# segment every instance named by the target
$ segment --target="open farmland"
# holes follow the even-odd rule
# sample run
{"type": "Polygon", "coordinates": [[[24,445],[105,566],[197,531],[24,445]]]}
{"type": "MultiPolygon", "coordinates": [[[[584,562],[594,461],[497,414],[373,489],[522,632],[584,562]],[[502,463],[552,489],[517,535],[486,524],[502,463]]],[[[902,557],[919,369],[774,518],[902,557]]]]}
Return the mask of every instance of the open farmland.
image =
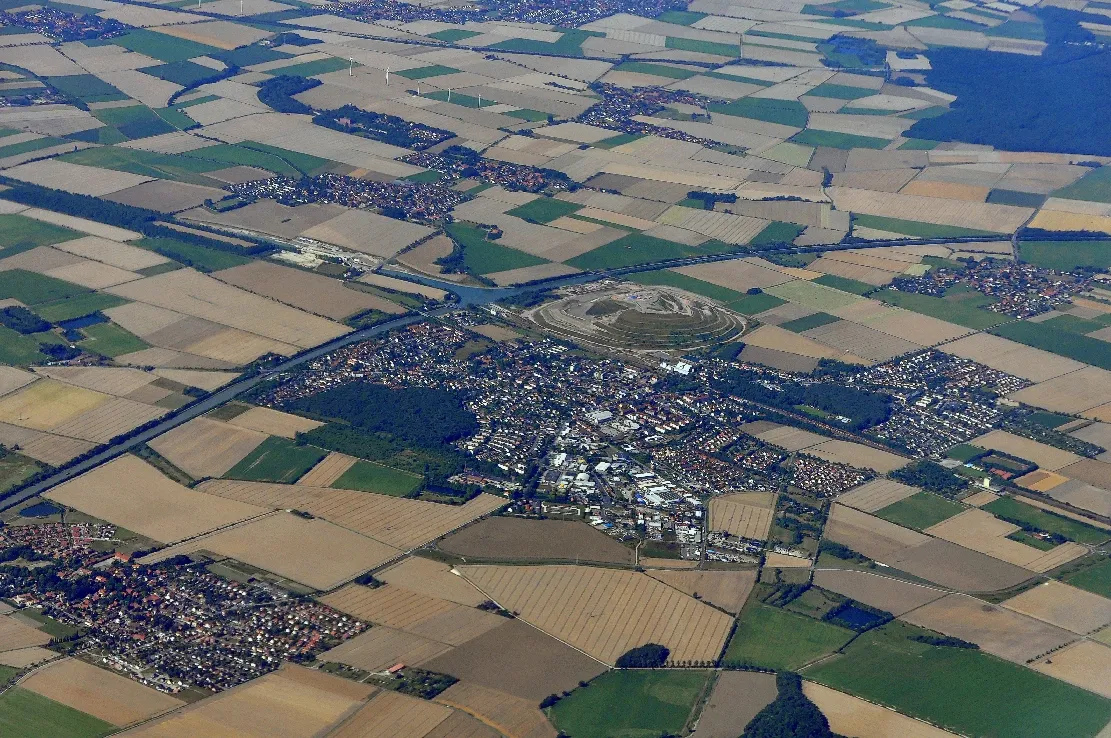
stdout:
{"type": "Polygon", "coordinates": [[[747,665],[776,670],[796,670],[837,650],[852,638],[853,632],[844,628],[758,602],[749,602],[742,612],[722,660],[727,664],[747,665]]]}
{"type": "Polygon", "coordinates": [[[356,584],[350,584],[345,587],[322,597],[321,602],[359,618],[451,645],[461,645],[503,624],[497,615],[406,590],[396,586],[385,586],[372,589],[356,584]]]}
{"type": "Polygon", "coordinates": [[[824,589],[835,592],[867,605],[899,616],[916,609],[945,595],[945,591],[875,573],[859,571],[826,569],[819,569],[814,572],[814,584],[824,589]]]}
{"type": "Polygon", "coordinates": [[[17,686],[0,695],[0,728],[6,736],[17,738],[35,738],[50,734],[72,738],[97,738],[108,734],[115,729],[113,725],[17,686]]]}
{"type": "Polygon", "coordinates": [[[506,517],[492,517],[451,535],[437,545],[440,549],[453,555],[487,560],[534,561],[569,561],[573,560],[632,565],[634,561],[633,551],[589,526],[573,521],[537,521],[506,517]]]}
{"type": "Polygon", "coordinates": [[[450,645],[384,626],[375,626],[319,656],[319,661],[341,663],[366,671],[379,671],[387,669],[399,662],[418,666],[439,655],[452,650],[450,645]]]}
{"type": "Polygon", "coordinates": [[[250,452],[225,474],[228,478],[256,481],[284,483],[293,483],[325,457],[328,452],[309,446],[300,446],[285,438],[270,436],[250,452]]]}
{"type": "Polygon", "coordinates": [[[822,712],[830,722],[830,729],[841,735],[857,735],[872,738],[945,738],[954,734],[861,699],[829,688],[814,682],[803,682],[803,692],[822,712]]]}
{"type": "Polygon", "coordinates": [[[198,535],[266,512],[265,508],[212,496],[185,487],[171,480],[152,466],[133,456],[121,456],[49,491],[45,497],[156,540],[164,542],[173,542],[198,535]]]}
{"type": "Polygon", "coordinates": [[[681,591],[732,613],[738,613],[746,601],[756,581],[756,572],[752,570],[730,571],[677,571],[649,570],[648,575],[681,591]]]}
{"type": "Polygon", "coordinates": [[[156,563],[178,555],[206,551],[263,569],[316,589],[330,589],[395,557],[399,551],[386,545],[318,519],[306,519],[284,512],[276,512],[242,524],[197,537],[150,555],[146,560],[156,563]]]}
{"type": "Polygon", "coordinates": [[[218,477],[223,475],[266,440],[267,436],[262,433],[241,428],[202,416],[189,421],[151,441],[149,445],[176,466],[195,478],[218,477]]]}
{"type": "Polygon", "coordinates": [[[28,625],[21,621],[9,616],[0,616],[0,652],[35,646],[43,646],[49,644],[51,640],[51,636],[43,631],[28,625]]]}
{"type": "Polygon", "coordinates": [[[647,576],[633,572],[574,566],[524,566],[518,567],[460,566],[459,571],[492,599],[508,609],[519,612],[522,619],[610,664],[630,648],[650,642],[661,643],[670,649],[673,660],[715,660],[731,627],[731,618],[647,576]],[[626,618],[625,613],[637,613],[635,619],[626,618]]]}
{"type": "Polygon", "coordinates": [[[229,733],[241,738],[297,738],[322,732],[332,727],[354,710],[375,691],[373,687],[298,666],[287,664],[277,671],[134,729],[128,734],[145,738],[172,738],[219,733],[229,733]]]}
{"type": "Polygon", "coordinates": [[[937,647],[910,640],[910,636],[922,632],[913,626],[894,622],[861,635],[841,655],[804,670],[805,678],[935,724],[959,734],[1004,738],[1047,738],[1065,733],[1076,736],[1095,736],[1111,718],[1111,701],[1034,672],[1029,669],[974,650],[937,647]],[[983,684],[991,684],[993,689],[982,689],[983,684]]]}
{"type": "Polygon", "coordinates": [[[254,262],[218,272],[214,276],[222,281],[256,294],[271,298],[300,309],[335,320],[341,320],[356,313],[372,309],[395,314],[405,312],[404,308],[379,297],[345,287],[342,282],[296,269],[261,261],[254,262]]]}
{"type": "Polygon", "coordinates": [[[230,425],[260,432],[273,436],[289,439],[295,438],[296,434],[306,432],[323,425],[321,422],[263,407],[252,407],[234,416],[227,421],[230,425]]]}
{"type": "Polygon", "coordinates": [[[425,663],[425,668],[454,676],[469,684],[476,684],[537,702],[550,694],[574,689],[582,681],[589,681],[606,670],[603,664],[547,635],[520,620],[511,620],[425,663]]]}
{"type": "Polygon", "coordinates": [[[777,692],[774,676],[769,674],[737,671],[721,671],[698,721],[697,728],[693,734],[694,738],[736,738],[760,711],[776,698],[777,692]]]}
{"type": "Polygon", "coordinates": [[[1051,654],[1031,667],[1038,671],[1111,699],[1111,647],[1092,641],[1080,641],[1051,654]]]}
{"type": "Polygon", "coordinates": [[[376,578],[389,584],[393,584],[413,592],[448,600],[463,605],[474,607],[486,601],[480,592],[464,579],[454,574],[448,565],[420,556],[411,556],[376,573],[376,578]]]}
{"type": "Polygon", "coordinates": [[[887,479],[876,479],[841,495],[837,498],[839,503],[869,513],[873,513],[899,502],[916,494],[918,489],[887,479]]]}
{"type": "Polygon", "coordinates": [[[337,488],[357,490],[402,497],[409,495],[423,485],[423,478],[419,475],[394,469],[380,464],[359,460],[348,468],[329,485],[337,488]]]}
{"type": "Polygon", "coordinates": [[[505,692],[466,682],[459,682],[435,698],[437,702],[459,709],[476,717],[510,738],[556,738],[556,731],[534,701],[516,697],[505,692]]]}
{"type": "Polygon", "coordinates": [[[775,495],[770,493],[748,492],[716,497],[710,501],[710,530],[723,531],[735,536],[758,540],[766,539],[771,526],[775,503],[775,495]]]}
{"type": "Polygon", "coordinates": [[[181,700],[159,692],[127,678],[96,667],[76,659],[66,658],[55,662],[37,671],[21,684],[23,688],[117,726],[122,727],[146,720],[184,705],[181,700]]]}
{"type": "Polygon", "coordinates": [[[562,731],[576,738],[625,738],[640,735],[681,734],[698,701],[702,698],[712,672],[695,670],[619,670],[606,673],[592,682],[589,687],[579,689],[563,699],[551,711],[552,722],[562,731]]]}
{"type": "Polygon", "coordinates": [[[1049,580],[1000,604],[1005,607],[1082,635],[1091,633],[1111,624],[1111,600],[1053,580],[1049,580]]]}

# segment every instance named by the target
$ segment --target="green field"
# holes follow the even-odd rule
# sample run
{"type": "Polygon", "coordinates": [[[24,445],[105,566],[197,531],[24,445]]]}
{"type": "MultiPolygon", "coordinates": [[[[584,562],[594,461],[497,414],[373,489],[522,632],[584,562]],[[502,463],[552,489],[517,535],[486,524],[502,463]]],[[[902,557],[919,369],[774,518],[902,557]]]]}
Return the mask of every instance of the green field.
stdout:
{"type": "Polygon", "coordinates": [[[194,267],[202,271],[217,271],[252,262],[250,258],[232,253],[216,250],[166,237],[146,237],[132,244],[151,250],[188,266],[194,267]]]}
{"type": "Polygon", "coordinates": [[[727,647],[724,659],[725,663],[748,664],[776,670],[795,670],[840,648],[854,635],[852,631],[798,614],[750,600],[741,613],[736,630],[727,647]]]}
{"type": "Polygon", "coordinates": [[[150,346],[136,336],[122,328],[112,323],[99,323],[80,329],[88,338],[79,342],[80,346],[89,351],[108,357],[114,357],[146,349],[150,346]]]}
{"type": "Polygon", "coordinates": [[[212,186],[215,181],[198,175],[211,171],[226,168],[227,164],[203,160],[182,155],[165,155],[139,150],[127,149],[113,146],[92,147],[59,157],[59,160],[83,165],[129,172],[135,174],[196,184],[212,186]]]}
{"type": "Polygon", "coordinates": [[[1111,701],[1086,691],[976,650],[938,647],[909,640],[910,635],[925,632],[897,621],[863,634],[846,649],[846,653],[806,669],[803,677],[916,717],[962,735],[993,738],[1050,738],[1094,736],[1111,720],[1111,701]]]}
{"type": "Polygon", "coordinates": [[[730,304],[731,308],[745,315],[754,315],[779,306],[787,301],[778,297],[764,293],[754,295],[751,295],[730,304]]]}
{"type": "Polygon", "coordinates": [[[547,120],[550,115],[540,111],[529,109],[508,110],[501,114],[511,117],[516,118],[530,122],[537,122],[547,120]]]}
{"type": "MultiPolygon", "coordinates": [[[[1111,314],[1105,313],[1096,318],[1089,319],[1066,314],[1042,321],[1042,324],[1054,330],[1084,335],[1103,329],[1111,325],[1111,314]]],[[[1063,420],[1059,425],[1068,421],[1063,420]]]]}
{"type": "Polygon", "coordinates": [[[1111,166],[1103,166],[1092,170],[1073,183],[1052,193],[1054,197],[1107,203],[1111,203],[1111,166]]]}
{"type": "Polygon", "coordinates": [[[625,62],[615,67],[616,71],[632,72],[637,73],[651,75],[680,80],[684,80],[697,75],[697,71],[686,68],[674,67],[665,65],[634,61],[632,62],[625,62]]]}
{"type": "Polygon", "coordinates": [[[668,36],[665,39],[666,48],[721,56],[733,58],[740,56],[740,49],[738,45],[668,36]]]}
{"type": "Polygon", "coordinates": [[[16,687],[0,695],[0,734],[6,738],[92,738],[118,731],[113,725],[22,688],[16,687]]]}
{"type": "Polygon", "coordinates": [[[33,460],[17,453],[5,451],[0,458],[0,493],[4,492],[19,484],[43,468],[40,464],[33,460]]]}
{"type": "Polygon", "coordinates": [[[1111,534],[1073,519],[1051,513],[1024,503],[1012,497],[1002,497],[980,508],[1001,518],[1019,522],[1049,533],[1055,533],[1082,544],[1097,544],[1111,538],[1111,534]]]}
{"type": "Polygon", "coordinates": [[[708,241],[699,246],[693,247],[635,232],[564,262],[579,269],[590,270],[617,268],[705,254],[725,253],[740,249],[735,246],[714,240],[708,241]]]}
{"type": "Polygon", "coordinates": [[[706,17],[706,14],[697,12],[672,10],[673,11],[667,11],[657,16],[656,20],[662,22],[686,26],[690,26],[706,17]]]}
{"type": "Polygon", "coordinates": [[[41,221],[17,214],[0,214],[0,247],[6,256],[38,246],[49,245],[79,238],[84,234],[70,229],[41,221]]]}
{"type": "Polygon", "coordinates": [[[5,158],[64,144],[69,142],[63,139],[48,137],[43,137],[5,146],[0,146],[0,158],[5,158]]]}
{"type": "Polygon", "coordinates": [[[943,298],[888,289],[875,292],[872,296],[889,304],[977,330],[984,330],[1009,320],[1008,316],[980,309],[966,300],[943,298]]]}
{"type": "Polygon", "coordinates": [[[986,202],[990,204],[994,204],[1011,205],[1023,207],[1033,207],[1038,208],[1042,206],[1047,198],[1047,196],[1041,194],[1002,189],[994,189],[989,192],[986,202]]]}
{"type": "Polygon", "coordinates": [[[796,100],[779,100],[767,98],[754,98],[746,97],[727,104],[709,104],[708,109],[712,112],[743,117],[790,126],[797,128],[805,128],[809,114],[806,108],[796,100]]]}
{"type": "MultiPolygon", "coordinates": [[[[48,357],[39,351],[40,337],[46,338],[43,334],[24,335],[4,326],[0,326],[0,363],[12,365],[25,365],[45,361],[48,357]]],[[[56,334],[49,334],[53,337],[56,334]]]]}
{"type": "Polygon", "coordinates": [[[728,305],[732,303],[751,298],[743,293],[700,280],[672,270],[643,271],[630,276],[630,280],[647,285],[669,286],[681,289],[713,299],[728,305]]]}
{"type": "Polygon", "coordinates": [[[975,458],[986,455],[986,450],[969,444],[962,444],[951,447],[946,453],[946,457],[965,463],[970,461],[975,458]]]}
{"type": "Polygon", "coordinates": [[[1046,268],[1061,271],[1069,271],[1082,266],[1106,270],[1111,267],[1111,241],[1031,241],[1021,240],[1019,246],[1019,256],[1022,261],[1046,268]]]}
{"type": "Polygon", "coordinates": [[[286,150],[251,141],[244,141],[238,144],[219,144],[188,152],[182,156],[202,162],[210,163],[208,171],[235,165],[253,166],[271,171],[282,176],[299,178],[328,168],[332,164],[328,160],[313,156],[286,150]]]}
{"type": "Polygon", "coordinates": [[[1106,597],[1111,598],[1111,558],[1103,558],[1100,562],[1077,571],[1065,574],[1061,579],[1071,585],[1106,597]]]}
{"type": "Polygon", "coordinates": [[[1111,370],[1111,343],[1083,335],[1053,329],[1052,327],[1027,321],[1019,321],[993,327],[991,333],[1037,348],[1105,369],[1111,370]]]}
{"type": "Polygon", "coordinates": [[[929,492],[919,492],[885,507],[872,514],[902,526],[918,530],[922,530],[952,517],[966,510],[965,506],[929,492]]]}
{"type": "MultiPolygon", "coordinates": [[[[287,75],[309,77],[348,69],[351,65],[347,59],[333,58],[315,60],[269,70],[266,74],[277,75],[287,75]]],[[[361,68],[361,64],[355,63],[354,68],[361,68]]]]}
{"type": "Polygon", "coordinates": [[[90,292],[86,288],[44,275],[19,269],[0,272],[0,299],[14,298],[25,305],[32,306],[90,292]]]}
{"type": "Polygon", "coordinates": [[[250,481],[265,481],[292,484],[328,454],[324,451],[310,446],[300,446],[288,439],[271,436],[227,472],[225,478],[238,479],[250,481]]]}
{"type": "Polygon", "coordinates": [[[458,73],[460,70],[441,65],[429,65],[431,66],[419,67],[397,71],[396,74],[410,80],[420,80],[428,78],[458,73]]]}
{"type": "Polygon", "coordinates": [[[335,488],[363,491],[401,497],[408,495],[421,486],[424,477],[413,473],[401,471],[379,464],[360,460],[340,476],[331,486],[335,488]]]}
{"type": "Polygon", "coordinates": [[[817,312],[810,315],[786,322],[780,325],[780,327],[795,333],[802,333],[810,329],[837,322],[841,319],[823,312],[817,312]]]}
{"type": "Polygon", "coordinates": [[[581,44],[590,37],[604,35],[597,32],[572,29],[565,30],[560,38],[554,42],[545,42],[519,38],[514,38],[485,47],[490,49],[562,56],[582,56],[581,44]]]}
{"type": "Polygon", "coordinates": [[[808,96],[849,100],[853,100],[874,95],[875,91],[867,88],[845,85],[841,85],[825,82],[807,92],[808,96]]]}
{"type": "Polygon", "coordinates": [[[430,37],[448,43],[454,43],[481,35],[479,32],[460,29],[444,29],[427,35],[430,37]]]}
{"type": "Polygon", "coordinates": [[[445,230],[449,236],[463,247],[464,253],[463,261],[467,269],[473,273],[480,275],[548,263],[542,258],[486,240],[484,231],[476,227],[460,223],[454,223],[446,226],[445,230]]]}
{"type": "Polygon", "coordinates": [[[507,211],[507,214],[529,221],[540,223],[547,223],[580,210],[583,206],[576,203],[545,197],[542,197],[507,211]]]}
{"type": "Polygon", "coordinates": [[[185,60],[176,62],[138,69],[141,72],[183,86],[188,86],[214,75],[216,71],[212,69],[190,61],[185,60]]]}
{"type": "Polygon", "coordinates": [[[221,53],[221,49],[192,41],[149,30],[138,29],[116,38],[111,39],[111,43],[121,46],[125,48],[168,63],[179,62],[195,57],[221,53]]]}
{"type": "Polygon", "coordinates": [[[47,321],[55,323],[85,316],[100,311],[126,304],[128,300],[105,293],[89,292],[50,302],[40,304],[36,306],[34,312],[47,321]]]}
{"type": "Polygon", "coordinates": [[[868,294],[876,290],[876,286],[855,280],[834,275],[826,274],[811,281],[842,291],[863,296],[868,294]]]}
{"type": "Polygon", "coordinates": [[[887,139],[814,129],[807,129],[797,134],[790,139],[792,142],[811,146],[821,146],[842,149],[862,148],[871,149],[883,149],[891,142],[887,139]]]}
{"type": "Polygon", "coordinates": [[[655,738],[662,735],[678,735],[683,733],[688,720],[705,689],[712,672],[692,670],[617,670],[605,673],[585,686],[578,688],[551,708],[550,715],[555,727],[572,738],[655,738]]]}
{"type": "Polygon", "coordinates": [[[86,103],[127,100],[128,96],[110,84],[91,74],[80,74],[50,77],[45,78],[47,83],[70,97],[78,99],[86,103]]]}
{"type": "Polygon", "coordinates": [[[878,216],[854,213],[852,217],[854,225],[892,232],[918,238],[938,238],[972,236],[985,236],[998,235],[993,232],[959,227],[942,225],[878,216]]]}

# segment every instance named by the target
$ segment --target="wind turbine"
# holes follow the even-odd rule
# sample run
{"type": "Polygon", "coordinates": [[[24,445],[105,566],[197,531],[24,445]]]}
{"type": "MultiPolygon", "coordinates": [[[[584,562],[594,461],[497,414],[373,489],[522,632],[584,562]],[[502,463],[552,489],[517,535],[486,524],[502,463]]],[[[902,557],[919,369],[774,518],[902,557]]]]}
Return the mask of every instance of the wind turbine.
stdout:
{"type": "Polygon", "coordinates": [[[349,58],[349,76],[353,76],[353,66],[354,62],[353,58],[349,58]]]}
{"type": "Polygon", "coordinates": [[[385,71],[385,78],[387,88],[389,85],[389,81],[390,69],[388,66],[385,71]]]}
{"type": "Polygon", "coordinates": [[[448,88],[447,91],[447,102],[450,102],[451,100],[451,88],[448,88]]]}

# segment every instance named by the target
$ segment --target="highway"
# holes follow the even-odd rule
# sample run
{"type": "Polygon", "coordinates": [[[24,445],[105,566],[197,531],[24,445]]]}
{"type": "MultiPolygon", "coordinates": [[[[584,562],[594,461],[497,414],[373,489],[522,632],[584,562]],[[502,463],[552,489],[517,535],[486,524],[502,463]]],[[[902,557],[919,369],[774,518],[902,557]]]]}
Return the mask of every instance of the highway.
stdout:
{"type": "Polygon", "coordinates": [[[772,254],[794,254],[913,245],[947,245],[1001,240],[1001,237],[961,237],[957,238],[909,239],[803,247],[787,246],[755,252],[737,252],[689,257],[620,268],[582,273],[533,282],[523,286],[508,288],[485,288],[465,286],[390,269],[379,270],[387,275],[446,290],[456,295],[460,301],[423,312],[404,316],[367,328],[350,333],[294,356],[270,369],[235,382],[182,408],[150,428],[112,444],[86,459],[59,470],[50,476],[0,499],[0,511],[9,509],[53,487],[65,482],[241,395],[273,375],[288,371],[343,347],[426,319],[443,315],[461,306],[488,304],[508,297],[646,271],[772,254]]]}

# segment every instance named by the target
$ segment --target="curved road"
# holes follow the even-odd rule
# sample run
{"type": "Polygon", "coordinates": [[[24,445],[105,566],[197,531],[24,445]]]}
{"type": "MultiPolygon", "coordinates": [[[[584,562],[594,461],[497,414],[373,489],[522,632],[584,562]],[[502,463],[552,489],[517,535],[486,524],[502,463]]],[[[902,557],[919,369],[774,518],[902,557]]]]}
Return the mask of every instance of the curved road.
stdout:
{"type": "Polygon", "coordinates": [[[943,239],[906,239],[805,247],[787,246],[755,252],[736,252],[683,258],[594,272],[587,272],[549,279],[514,288],[481,288],[464,286],[393,270],[381,270],[391,276],[447,290],[458,296],[459,302],[416,314],[412,314],[350,333],[294,356],[273,368],[235,382],[185,407],[148,429],[118,442],[81,461],[0,500],[0,511],[6,510],[73,478],[237,397],[271,376],[294,368],[343,347],[425,319],[445,314],[461,306],[488,304],[511,296],[641,272],[776,253],[781,254],[817,253],[838,250],[875,248],[893,246],[971,243],[1000,240],[1000,237],[962,237],[943,239]]]}

